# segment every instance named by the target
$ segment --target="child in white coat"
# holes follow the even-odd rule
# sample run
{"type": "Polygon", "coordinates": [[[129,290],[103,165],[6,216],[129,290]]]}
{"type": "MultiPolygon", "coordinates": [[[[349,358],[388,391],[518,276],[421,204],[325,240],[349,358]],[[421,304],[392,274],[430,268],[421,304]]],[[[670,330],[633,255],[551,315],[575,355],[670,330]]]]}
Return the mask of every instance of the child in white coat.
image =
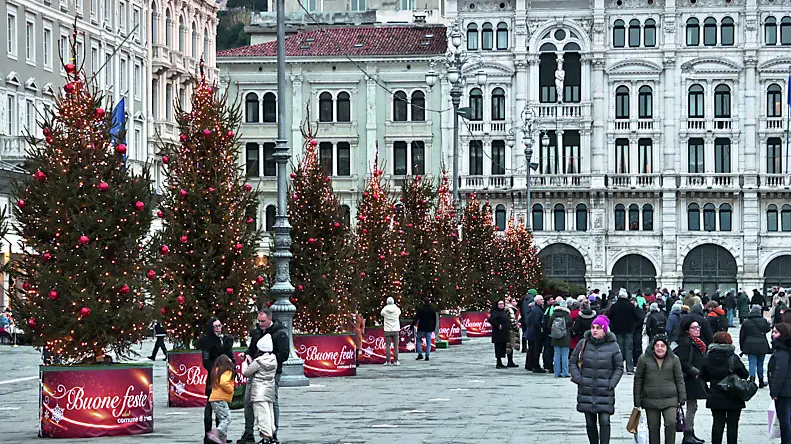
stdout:
{"type": "Polygon", "coordinates": [[[255,419],[255,428],[263,439],[258,444],[270,444],[274,442],[272,438],[275,432],[274,419],[275,377],[277,366],[277,361],[273,352],[273,344],[271,335],[266,334],[257,342],[257,347],[263,354],[252,361],[243,374],[248,378],[248,384],[251,384],[250,402],[252,402],[255,419]]]}

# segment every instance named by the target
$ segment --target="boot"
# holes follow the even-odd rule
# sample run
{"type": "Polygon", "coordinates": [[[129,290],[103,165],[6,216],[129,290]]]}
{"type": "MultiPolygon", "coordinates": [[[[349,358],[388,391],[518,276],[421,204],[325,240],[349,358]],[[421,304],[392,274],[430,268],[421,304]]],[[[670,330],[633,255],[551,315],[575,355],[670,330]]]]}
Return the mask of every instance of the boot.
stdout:
{"type": "Polygon", "coordinates": [[[513,352],[512,352],[507,355],[508,361],[507,367],[511,368],[515,368],[519,366],[513,362],[513,352]]]}
{"type": "Polygon", "coordinates": [[[497,358],[497,361],[496,368],[501,369],[507,368],[506,366],[502,364],[502,362],[501,358],[497,358]]]}
{"type": "Polygon", "coordinates": [[[761,389],[767,387],[767,385],[764,381],[763,379],[759,379],[759,389],[761,389]]]}
{"type": "Polygon", "coordinates": [[[527,353],[527,340],[526,338],[522,338],[521,343],[521,352],[523,353],[527,353]]]}
{"type": "Polygon", "coordinates": [[[752,376],[754,377],[749,377],[749,379],[754,385],[756,381],[756,377],[752,376]]]}
{"type": "Polygon", "coordinates": [[[684,432],[683,437],[682,444],[699,444],[699,441],[694,437],[694,433],[692,430],[688,430],[684,432]]]}
{"type": "Polygon", "coordinates": [[[701,444],[705,443],[705,440],[703,440],[695,436],[694,430],[690,430],[689,432],[691,436],[692,440],[691,443],[694,444],[701,444]]]}

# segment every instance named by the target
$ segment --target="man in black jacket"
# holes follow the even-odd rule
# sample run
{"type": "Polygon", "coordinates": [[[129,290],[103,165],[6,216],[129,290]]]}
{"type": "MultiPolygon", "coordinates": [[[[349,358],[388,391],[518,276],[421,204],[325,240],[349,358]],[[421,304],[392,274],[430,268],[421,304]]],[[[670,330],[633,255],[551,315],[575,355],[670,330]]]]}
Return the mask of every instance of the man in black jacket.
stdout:
{"type": "Polygon", "coordinates": [[[431,307],[429,299],[425,298],[421,307],[417,309],[415,318],[412,324],[413,327],[417,326],[416,344],[418,356],[415,360],[423,360],[422,349],[422,338],[426,339],[425,361],[430,361],[431,340],[436,329],[436,321],[437,315],[435,310],[431,307]]]}
{"type": "MultiPolygon", "coordinates": [[[[222,333],[222,322],[216,318],[211,318],[208,324],[204,335],[199,339],[199,343],[202,353],[202,365],[209,373],[205,389],[207,400],[204,412],[204,429],[207,434],[212,428],[212,411],[209,399],[212,391],[211,376],[211,371],[217,358],[223,354],[234,360],[232,348],[234,341],[233,336],[222,333]]],[[[209,442],[208,438],[204,438],[204,443],[209,442]]]]}
{"type": "Polygon", "coordinates": [[[634,374],[633,337],[635,325],[639,320],[636,308],[629,300],[629,296],[625,289],[620,289],[618,295],[618,299],[610,308],[610,329],[616,336],[617,342],[622,352],[626,366],[627,374],[634,374]]]}
{"type": "MultiPolygon", "coordinates": [[[[256,327],[253,331],[251,341],[245,353],[248,364],[263,353],[257,347],[259,340],[266,334],[270,334],[273,342],[273,352],[277,361],[277,367],[275,379],[274,416],[275,420],[275,440],[279,424],[279,411],[278,392],[283,363],[288,359],[290,350],[288,334],[284,326],[279,322],[273,320],[272,313],[268,308],[258,312],[256,327]]],[[[246,385],[244,403],[245,424],[244,433],[236,443],[240,444],[257,442],[253,429],[255,420],[253,408],[250,398],[250,384],[246,385]]]]}
{"type": "Polygon", "coordinates": [[[152,353],[149,357],[150,360],[154,361],[160,348],[165,356],[164,360],[167,361],[167,350],[164,343],[164,340],[166,336],[166,330],[158,320],[154,320],[153,328],[156,340],[155,346],[152,353]]]}

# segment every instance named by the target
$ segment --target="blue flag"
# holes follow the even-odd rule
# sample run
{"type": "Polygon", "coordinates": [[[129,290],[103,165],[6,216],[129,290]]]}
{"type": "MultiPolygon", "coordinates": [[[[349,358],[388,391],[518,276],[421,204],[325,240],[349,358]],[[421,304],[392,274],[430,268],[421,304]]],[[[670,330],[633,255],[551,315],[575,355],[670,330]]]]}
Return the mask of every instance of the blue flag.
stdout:
{"type": "Polygon", "coordinates": [[[112,126],[110,130],[111,135],[115,137],[117,143],[125,143],[125,136],[122,141],[118,138],[119,133],[123,127],[124,123],[125,115],[125,99],[123,96],[117,105],[114,108],[112,114],[112,126]]]}

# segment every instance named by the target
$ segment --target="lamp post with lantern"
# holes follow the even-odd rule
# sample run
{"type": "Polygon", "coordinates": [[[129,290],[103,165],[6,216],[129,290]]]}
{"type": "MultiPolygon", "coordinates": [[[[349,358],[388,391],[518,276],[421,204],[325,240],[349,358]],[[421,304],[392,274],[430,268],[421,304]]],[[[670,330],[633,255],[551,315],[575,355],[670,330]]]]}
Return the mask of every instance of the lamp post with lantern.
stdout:
{"type": "MultiPolygon", "coordinates": [[[[464,68],[469,62],[468,52],[462,48],[463,40],[463,34],[459,22],[454,20],[450,29],[448,49],[442,61],[447,71],[447,78],[451,86],[450,93],[453,110],[453,194],[455,202],[460,202],[460,197],[458,192],[459,184],[459,135],[458,120],[459,116],[469,119],[473,113],[470,107],[459,108],[464,86],[466,82],[464,68]]],[[[431,61],[429,71],[425,76],[426,84],[431,88],[436,85],[439,79],[439,75],[434,69],[435,61],[431,61]]],[[[483,69],[479,68],[475,76],[476,83],[481,86],[486,84],[487,78],[483,69]]],[[[482,58],[475,63],[482,67],[482,58]]]]}
{"type": "MultiPolygon", "coordinates": [[[[536,170],[538,166],[536,163],[532,163],[533,147],[536,130],[535,123],[536,113],[530,105],[526,104],[521,113],[521,125],[520,129],[523,135],[524,150],[526,161],[526,227],[530,230],[532,229],[531,218],[531,171],[536,170]]],[[[509,132],[510,134],[507,140],[508,146],[512,149],[515,145],[517,128],[512,128],[509,132]]],[[[544,132],[541,138],[541,143],[545,150],[549,144],[549,136],[544,132]]]]}

